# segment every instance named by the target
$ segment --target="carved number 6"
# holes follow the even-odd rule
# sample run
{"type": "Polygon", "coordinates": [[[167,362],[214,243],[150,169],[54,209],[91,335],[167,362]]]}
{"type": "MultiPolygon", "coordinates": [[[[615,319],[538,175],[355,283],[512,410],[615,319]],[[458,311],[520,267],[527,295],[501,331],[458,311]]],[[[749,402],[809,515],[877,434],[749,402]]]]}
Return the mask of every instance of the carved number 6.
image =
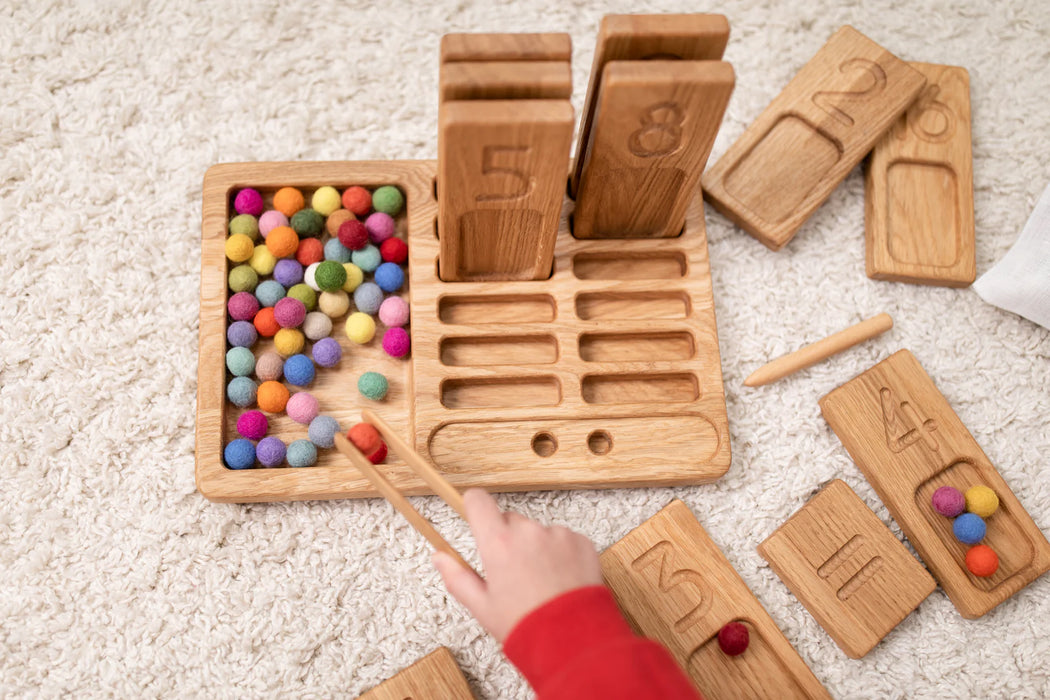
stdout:
{"type": "Polygon", "coordinates": [[[531,194],[535,184],[535,179],[530,177],[521,170],[510,167],[508,163],[501,166],[496,159],[503,155],[508,161],[516,155],[526,158],[530,150],[529,146],[484,146],[482,153],[482,175],[502,175],[507,176],[517,182],[518,186],[515,191],[504,194],[478,194],[475,198],[477,202],[508,201],[524,198],[531,194]]]}
{"type": "Polygon", "coordinates": [[[639,157],[651,157],[669,154],[680,146],[682,134],[681,126],[684,120],[684,115],[680,107],[672,102],[663,102],[648,107],[640,118],[641,128],[632,133],[628,142],[628,147],[632,154],[639,157]]]}
{"type": "Polygon", "coordinates": [[[855,122],[851,116],[832,102],[832,98],[851,100],[874,95],[882,91],[886,84],[886,73],[878,63],[867,59],[855,58],[847,61],[840,65],[840,73],[859,72],[865,74],[869,78],[867,87],[858,90],[838,91],[825,91],[815,93],[812,99],[813,103],[834,118],[847,126],[853,126],[855,122]]]}
{"type": "MultiPolygon", "coordinates": [[[[954,131],[954,115],[951,109],[944,103],[936,99],[940,91],[939,85],[931,85],[926,88],[917,104],[907,112],[906,119],[907,124],[918,138],[933,143],[939,143],[948,140],[954,131]],[[928,129],[924,124],[924,117],[932,113],[940,116],[940,128],[933,130],[928,129]]],[[[906,135],[906,130],[901,128],[898,132],[898,139],[903,140],[906,135]]]]}

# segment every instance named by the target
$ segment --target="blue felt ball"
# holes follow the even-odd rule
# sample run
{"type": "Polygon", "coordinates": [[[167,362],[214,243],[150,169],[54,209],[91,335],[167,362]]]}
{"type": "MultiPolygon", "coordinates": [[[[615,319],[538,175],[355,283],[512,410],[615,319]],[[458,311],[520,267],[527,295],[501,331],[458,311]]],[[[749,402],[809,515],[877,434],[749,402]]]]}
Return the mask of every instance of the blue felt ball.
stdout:
{"type": "Polygon", "coordinates": [[[279,301],[286,296],[286,290],[284,286],[275,280],[270,279],[262,282],[255,288],[255,295],[261,307],[273,307],[279,301]]]}
{"type": "Polygon", "coordinates": [[[233,378],[227,386],[227,397],[231,403],[239,407],[249,407],[255,404],[257,392],[257,385],[253,380],[245,376],[239,376],[233,378]]]}
{"type": "Polygon", "coordinates": [[[255,448],[252,442],[246,439],[236,439],[227,444],[224,450],[224,460],[227,466],[231,469],[245,469],[250,467],[254,464],[256,457],[255,448]]]}
{"type": "Polygon", "coordinates": [[[341,431],[338,422],[333,418],[329,416],[319,415],[310,422],[308,429],[309,440],[319,447],[326,448],[330,448],[334,447],[334,435],[341,431]]]}
{"type": "Polygon", "coordinates": [[[365,282],[358,286],[353,295],[355,305],[359,311],[369,314],[376,314],[383,300],[383,293],[379,286],[371,282],[365,282]]]}
{"type": "Polygon", "coordinates": [[[385,262],[378,266],[374,274],[375,283],[385,292],[394,292],[400,289],[404,282],[404,273],[402,269],[398,264],[390,262],[385,262]]]}
{"type": "Polygon", "coordinates": [[[330,260],[342,263],[347,263],[351,262],[352,256],[352,251],[346,247],[336,238],[332,238],[324,244],[324,256],[325,260],[330,260]]]}
{"type": "Polygon", "coordinates": [[[254,325],[248,321],[235,321],[228,326],[227,333],[227,340],[231,346],[249,348],[254,345],[258,338],[258,334],[254,325]]]}
{"type": "Polygon", "coordinates": [[[235,376],[246,376],[251,375],[255,368],[255,357],[251,350],[245,347],[236,346],[229,349],[226,355],[226,365],[231,374],[235,376]]]}
{"type": "Polygon", "coordinates": [[[260,440],[256,448],[256,455],[261,464],[267,467],[275,467],[279,465],[284,461],[286,453],[286,448],[283,442],[278,438],[270,436],[260,440]]]}
{"type": "Polygon", "coordinates": [[[292,467],[308,467],[314,465],[317,460],[317,451],[316,446],[309,440],[301,439],[293,442],[287,447],[286,457],[288,464],[292,467]]]}
{"type": "Polygon", "coordinates": [[[982,540],[986,533],[986,525],[983,519],[972,513],[964,513],[955,519],[953,526],[954,533],[958,540],[966,544],[976,544],[982,540]]]}
{"type": "Polygon", "coordinates": [[[378,248],[372,244],[368,244],[363,249],[352,251],[351,262],[365,272],[372,272],[377,269],[382,262],[382,257],[378,248]]]}
{"type": "Polygon", "coordinates": [[[312,382],[315,377],[315,369],[313,363],[310,358],[303,354],[296,354],[288,358],[284,364],[283,371],[285,379],[291,384],[297,386],[307,386],[312,382]]]}

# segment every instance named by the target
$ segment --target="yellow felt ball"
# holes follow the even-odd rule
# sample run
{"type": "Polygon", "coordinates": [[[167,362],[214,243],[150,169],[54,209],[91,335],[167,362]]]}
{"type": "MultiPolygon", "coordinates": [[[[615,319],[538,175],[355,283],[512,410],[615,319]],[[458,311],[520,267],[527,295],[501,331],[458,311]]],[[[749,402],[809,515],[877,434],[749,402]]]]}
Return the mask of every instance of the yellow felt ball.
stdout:
{"type": "Polygon", "coordinates": [[[967,512],[968,511],[984,519],[990,516],[997,510],[999,504],[999,500],[994,490],[986,486],[978,485],[970,488],[964,493],[967,512]]]}
{"type": "Polygon", "coordinates": [[[318,307],[320,311],[331,318],[336,318],[343,315],[348,311],[350,303],[349,296],[346,292],[341,290],[327,291],[321,293],[318,299],[318,307]]]}
{"type": "Polygon", "coordinates": [[[374,319],[368,314],[361,312],[355,312],[348,317],[345,329],[347,337],[352,341],[359,344],[363,344],[372,340],[375,334],[376,326],[374,319]]]}
{"type": "Polygon", "coordinates": [[[270,275],[274,270],[277,260],[270,250],[263,243],[255,246],[253,254],[248,264],[260,275],[270,275]]]}
{"type": "Polygon", "coordinates": [[[274,335],[274,346],[277,352],[282,356],[286,358],[299,353],[303,350],[305,343],[305,339],[303,334],[300,330],[293,328],[282,328],[274,335]]]}
{"type": "Polygon", "coordinates": [[[346,280],[341,289],[346,292],[352,292],[364,281],[364,273],[358,266],[352,263],[344,263],[344,268],[346,271],[346,280]]]}
{"type": "Polygon", "coordinates": [[[311,202],[311,207],[323,216],[327,216],[342,206],[341,196],[335,188],[330,186],[324,186],[317,189],[313,195],[311,202]]]}
{"type": "Polygon", "coordinates": [[[252,258],[254,251],[254,244],[252,240],[248,235],[241,233],[236,233],[227,238],[225,244],[225,254],[232,262],[239,263],[245,262],[252,258]]]}

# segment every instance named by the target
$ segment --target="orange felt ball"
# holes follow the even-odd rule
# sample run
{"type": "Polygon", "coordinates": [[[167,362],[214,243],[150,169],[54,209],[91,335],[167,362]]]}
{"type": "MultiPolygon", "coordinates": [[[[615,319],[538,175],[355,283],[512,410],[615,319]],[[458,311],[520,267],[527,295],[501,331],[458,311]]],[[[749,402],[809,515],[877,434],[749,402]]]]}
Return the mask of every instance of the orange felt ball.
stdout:
{"type": "Polygon", "coordinates": [[[372,208],[372,197],[370,192],[364,188],[359,186],[353,186],[346,189],[342,195],[343,207],[358,217],[364,216],[370,212],[372,208]]]}
{"type": "Polygon", "coordinates": [[[276,321],[273,307],[264,307],[257,312],[253,320],[253,323],[259,335],[263,337],[272,337],[279,331],[281,327],[276,321]]]}
{"type": "Polygon", "coordinates": [[[370,424],[361,422],[354,425],[347,434],[347,437],[363,454],[368,455],[383,443],[376,428],[370,424]]]}
{"type": "Polygon", "coordinates": [[[979,544],[970,548],[967,553],[965,559],[966,565],[970,572],[979,577],[988,577],[994,574],[999,568],[999,558],[993,549],[987,545],[979,544]]]}
{"type": "Polygon", "coordinates": [[[297,189],[293,187],[285,187],[278,190],[275,194],[273,200],[273,205],[275,209],[290,218],[305,206],[305,200],[303,194],[297,189]]]}
{"type": "Polygon", "coordinates": [[[270,413],[280,413],[284,411],[289,398],[289,391],[282,383],[275,381],[266,381],[259,385],[256,400],[259,408],[263,411],[270,413]]]}
{"type": "Polygon", "coordinates": [[[336,237],[340,226],[345,222],[355,218],[354,214],[344,208],[333,211],[327,218],[325,224],[327,233],[332,237],[336,237]]]}
{"type": "Polygon", "coordinates": [[[324,252],[323,245],[319,238],[308,238],[300,242],[296,254],[296,260],[306,268],[313,263],[324,261],[324,252]]]}
{"type": "Polygon", "coordinates": [[[265,241],[266,246],[277,259],[289,257],[295,254],[299,245],[299,238],[295,231],[290,227],[286,226],[278,226],[271,230],[265,241]]]}

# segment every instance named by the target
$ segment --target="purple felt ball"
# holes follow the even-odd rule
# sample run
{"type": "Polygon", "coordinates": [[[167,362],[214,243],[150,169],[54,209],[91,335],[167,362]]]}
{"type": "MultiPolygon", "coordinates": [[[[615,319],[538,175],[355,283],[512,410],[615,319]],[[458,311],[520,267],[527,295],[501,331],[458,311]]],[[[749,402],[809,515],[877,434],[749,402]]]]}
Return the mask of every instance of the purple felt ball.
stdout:
{"type": "Polygon", "coordinates": [[[280,226],[289,226],[288,218],[281,212],[276,210],[270,210],[263,213],[260,217],[258,222],[260,234],[265,239],[273,228],[280,226]]]}
{"type": "Polygon", "coordinates": [[[382,340],[383,349],[391,356],[397,358],[403,357],[408,354],[410,347],[410,338],[408,333],[403,328],[397,327],[387,329],[382,340]]]}
{"type": "Polygon", "coordinates": [[[297,392],[288,399],[285,410],[288,416],[293,420],[304,425],[308,425],[319,413],[319,402],[313,395],[307,392],[297,392]]]}
{"type": "Polygon", "coordinates": [[[231,296],[228,302],[228,311],[231,318],[235,321],[251,321],[259,309],[259,302],[256,296],[249,292],[243,291],[238,292],[231,296]]]}
{"type": "Polygon", "coordinates": [[[256,409],[245,413],[238,417],[237,424],[237,431],[241,436],[250,440],[260,440],[266,435],[268,428],[268,421],[265,415],[256,409]]]}
{"type": "Polygon", "coordinates": [[[258,334],[254,325],[248,321],[235,321],[227,328],[227,339],[230,345],[236,347],[245,347],[249,348],[254,345],[258,338],[258,334]]]}
{"type": "Polygon", "coordinates": [[[368,232],[370,239],[377,245],[390,238],[395,234],[395,223],[392,217],[385,213],[381,212],[375,212],[368,217],[365,222],[365,227],[368,232]]]}
{"type": "Polygon", "coordinates": [[[301,326],[306,316],[306,308],[301,300],[291,297],[286,297],[279,300],[274,307],[274,318],[278,324],[283,328],[296,328],[301,326]]]}
{"type": "Polygon", "coordinates": [[[312,349],[312,357],[314,362],[319,366],[328,368],[334,366],[340,361],[342,353],[342,348],[338,341],[330,337],[319,339],[314,343],[312,349]]]}
{"type": "Polygon", "coordinates": [[[962,513],[965,509],[965,499],[964,494],[957,489],[949,486],[945,486],[937,489],[932,496],[932,504],[935,510],[940,514],[946,517],[953,518],[962,513]]]}
{"type": "Polygon", "coordinates": [[[277,261],[273,273],[273,278],[286,288],[293,286],[302,282],[304,277],[304,270],[302,265],[294,259],[282,259],[277,261]]]}
{"type": "Polygon", "coordinates": [[[264,203],[263,198],[259,192],[252,188],[244,188],[235,196],[234,207],[238,214],[249,214],[253,216],[258,216],[264,211],[264,203]]]}
{"type": "Polygon", "coordinates": [[[279,438],[273,437],[266,437],[261,439],[256,447],[256,457],[261,464],[268,467],[274,467],[279,465],[284,461],[286,452],[286,446],[279,438]]]}
{"type": "Polygon", "coordinates": [[[388,327],[394,327],[403,326],[408,323],[410,316],[408,303],[402,298],[398,296],[391,296],[383,301],[380,306],[378,313],[379,320],[388,327]]]}

